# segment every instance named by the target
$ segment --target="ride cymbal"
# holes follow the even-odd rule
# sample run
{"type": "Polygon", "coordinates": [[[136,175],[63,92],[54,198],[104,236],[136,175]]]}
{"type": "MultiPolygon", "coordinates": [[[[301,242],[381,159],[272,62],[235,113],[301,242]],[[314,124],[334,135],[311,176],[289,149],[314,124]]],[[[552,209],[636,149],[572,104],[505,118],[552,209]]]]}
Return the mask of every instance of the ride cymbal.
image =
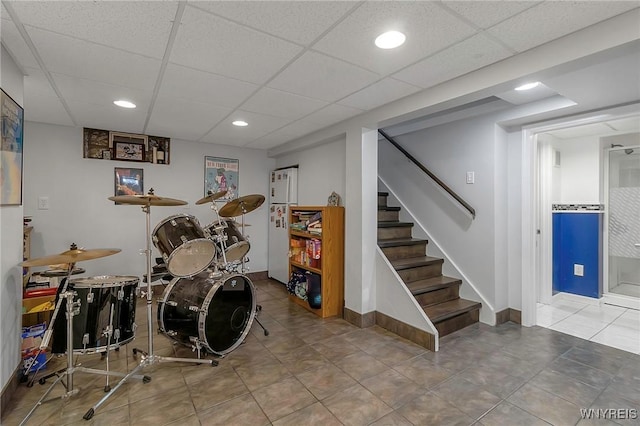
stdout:
{"type": "Polygon", "coordinates": [[[213,201],[224,196],[227,192],[227,190],[223,190],[225,191],[220,191],[216,193],[211,194],[198,200],[198,201],[194,204],[199,205],[213,201]]]}
{"type": "Polygon", "coordinates": [[[20,265],[26,267],[41,266],[45,266],[59,264],[75,263],[80,261],[91,260],[112,255],[121,251],[121,249],[92,249],[88,250],[80,249],[72,249],[62,253],[28,260],[21,263],[20,265]]]}
{"type": "Polygon", "coordinates": [[[181,200],[158,196],[151,194],[144,195],[124,195],[108,197],[109,200],[117,202],[117,203],[133,205],[160,206],[176,206],[189,204],[188,202],[181,200]]]}
{"type": "Polygon", "coordinates": [[[259,194],[253,194],[251,195],[243,196],[229,202],[222,207],[219,212],[219,215],[223,217],[233,217],[248,213],[258,208],[265,201],[265,197],[259,194]]]}

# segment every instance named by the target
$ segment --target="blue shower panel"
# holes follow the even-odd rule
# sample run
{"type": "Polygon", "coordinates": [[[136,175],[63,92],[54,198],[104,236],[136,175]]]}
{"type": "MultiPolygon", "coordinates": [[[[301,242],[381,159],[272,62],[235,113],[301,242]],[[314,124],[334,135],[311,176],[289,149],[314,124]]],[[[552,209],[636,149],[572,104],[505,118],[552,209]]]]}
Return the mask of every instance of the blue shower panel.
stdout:
{"type": "Polygon", "coordinates": [[[602,213],[553,212],[553,292],[565,292],[595,298],[601,298],[602,291],[602,213]],[[574,268],[576,264],[584,266],[584,276],[578,276],[574,274],[574,268]]]}

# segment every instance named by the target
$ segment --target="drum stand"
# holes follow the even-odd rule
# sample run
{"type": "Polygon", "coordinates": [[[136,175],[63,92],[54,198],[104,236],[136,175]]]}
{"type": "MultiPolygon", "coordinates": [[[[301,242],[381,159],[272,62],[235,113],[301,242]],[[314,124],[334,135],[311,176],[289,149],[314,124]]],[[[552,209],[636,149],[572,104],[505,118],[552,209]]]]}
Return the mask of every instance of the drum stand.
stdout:
{"type": "MultiPolygon", "coordinates": [[[[108,387],[108,378],[110,375],[122,377],[131,377],[143,380],[144,383],[150,381],[150,377],[138,375],[126,375],[122,373],[75,366],[73,362],[73,316],[79,314],[80,301],[73,301],[77,293],[71,290],[67,290],[67,283],[59,296],[59,302],[56,307],[54,314],[56,314],[63,298],[67,300],[66,304],[67,346],[67,367],[62,374],[58,375],[58,377],[37,402],[22,421],[19,425],[24,425],[38,407],[49,400],[45,401],[45,399],[53,389],[57,383],[61,382],[67,391],[62,397],[63,399],[74,395],[78,393],[78,389],[74,389],[73,384],[73,374],[76,372],[83,372],[107,376],[107,389],[108,387]],[[66,377],[66,384],[60,381],[66,377]]],[[[48,337],[44,337],[43,344],[45,348],[48,343],[48,337]]],[[[69,271],[73,270],[73,264],[70,265],[69,271]]],[[[51,331],[50,328],[47,332],[51,331]]]]}
{"type": "MultiPolygon", "coordinates": [[[[87,412],[83,417],[86,420],[91,419],[97,409],[125,383],[130,377],[137,377],[135,374],[144,367],[164,362],[185,362],[201,364],[208,364],[215,367],[219,363],[215,360],[167,357],[155,355],[153,349],[153,324],[152,301],[152,290],[151,281],[152,263],[151,259],[152,255],[151,244],[150,217],[151,203],[142,206],[142,210],[146,216],[146,250],[145,250],[147,266],[147,290],[143,294],[146,298],[148,329],[148,352],[135,348],[133,350],[134,358],[138,352],[142,354],[141,360],[139,364],[136,368],[126,375],[99,401],[91,408],[87,412]]],[[[147,376],[142,380],[146,383],[152,379],[147,376]]],[[[201,352],[198,348],[198,356],[201,352]]]]}

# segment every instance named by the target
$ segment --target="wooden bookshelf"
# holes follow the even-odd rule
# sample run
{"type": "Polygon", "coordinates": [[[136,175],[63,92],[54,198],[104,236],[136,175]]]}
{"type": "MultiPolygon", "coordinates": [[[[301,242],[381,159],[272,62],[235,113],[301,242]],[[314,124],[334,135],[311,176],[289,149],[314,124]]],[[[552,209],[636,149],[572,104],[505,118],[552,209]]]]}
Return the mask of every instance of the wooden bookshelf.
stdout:
{"type": "Polygon", "coordinates": [[[319,276],[321,289],[321,306],[317,309],[312,308],[307,300],[303,300],[295,295],[289,295],[290,301],[299,305],[323,318],[335,316],[342,317],[344,302],[344,207],[332,206],[291,206],[289,216],[289,242],[290,248],[289,271],[290,276],[294,270],[311,272],[319,276]],[[302,222],[314,214],[320,212],[322,216],[320,234],[309,232],[305,230],[295,229],[295,224],[302,222]],[[301,250],[306,253],[306,247],[301,246],[310,240],[316,240],[315,244],[320,245],[320,259],[311,259],[307,256],[301,254],[301,250]],[[294,247],[295,243],[301,247],[294,247]]]}

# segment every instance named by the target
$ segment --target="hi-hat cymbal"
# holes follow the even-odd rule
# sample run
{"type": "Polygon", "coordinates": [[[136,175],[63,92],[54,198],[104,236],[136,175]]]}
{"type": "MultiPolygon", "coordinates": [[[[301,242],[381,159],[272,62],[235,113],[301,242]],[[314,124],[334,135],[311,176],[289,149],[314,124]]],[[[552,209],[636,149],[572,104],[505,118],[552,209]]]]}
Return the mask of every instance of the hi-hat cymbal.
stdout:
{"type": "Polygon", "coordinates": [[[251,195],[243,196],[229,202],[222,207],[219,212],[219,215],[223,217],[233,217],[238,216],[244,213],[248,213],[258,208],[265,201],[265,197],[259,194],[253,194],[251,195]]]}
{"type": "Polygon", "coordinates": [[[108,197],[109,200],[117,202],[117,203],[133,205],[160,206],[176,206],[189,204],[188,202],[181,200],[158,196],[151,194],[147,194],[143,195],[124,195],[108,197]]]}
{"type": "Polygon", "coordinates": [[[223,190],[216,193],[211,194],[198,200],[198,201],[194,204],[199,205],[213,201],[224,196],[227,192],[227,190],[223,190]]]}
{"type": "Polygon", "coordinates": [[[41,266],[45,266],[58,264],[73,263],[86,260],[90,260],[108,256],[115,254],[121,251],[121,249],[92,249],[88,250],[80,249],[72,249],[59,254],[47,256],[41,258],[31,259],[21,263],[21,265],[26,267],[41,266]]]}

